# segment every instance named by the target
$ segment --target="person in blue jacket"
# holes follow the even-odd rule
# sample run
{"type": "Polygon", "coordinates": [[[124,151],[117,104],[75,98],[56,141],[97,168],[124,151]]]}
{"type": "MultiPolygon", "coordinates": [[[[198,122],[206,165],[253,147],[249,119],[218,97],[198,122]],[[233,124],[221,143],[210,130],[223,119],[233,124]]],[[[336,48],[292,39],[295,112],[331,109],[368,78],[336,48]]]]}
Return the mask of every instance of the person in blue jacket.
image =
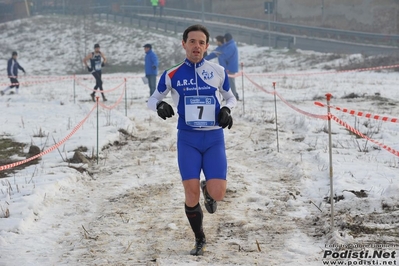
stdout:
{"type": "Polygon", "coordinates": [[[18,69],[22,71],[26,74],[25,70],[24,69],[17,61],[18,54],[15,50],[13,53],[12,51],[12,57],[8,60],[7,69],[7,73],[11,83],[10,85],[0,92],[1,95],[4,95],[6,91],[7,91],[15,87],[16,89],[16,93],[18,94],[19,87],[18,74],[18,69]]]}
{"type": "Polygon", "coordinates": [[[156,88],[156,79],[158,71],[158,59],[157,55],[153,52],[151,44],[146,44],[142,47],[144,47],[145,53],[145,73],[147,80],[148,78],[148,83],[150,91],[150,96],[153,94],[156,88]]]}
{"type": "MultiPolygon", "coordinates": [[[[224,43],[216,48],[217,49],[205,58],[207,60],[211,60],[217,56],[220,65],[224,67],[229,75],[233,75],[239,72],[239,66],[238,49],[235,41],[230,33],[226,33],[224,36],[224,43]]],[[[229,81],[231,89],[237,100],[239,100],[239,96],[236,90],[235,79],[234,77],[229,77],[229,81]]]]}
{"type": "Polygon", "coordinates": [[[165,71],[161,76],[156,90],[149,99],[147,104],[150,109],[157,112],[158,116],[165,120],[172,117],[175,113],[172,106],[164,100],[170,91],[178,115],[177,130],[177,159],[185,195],[185,212],[195,237],[195,247],[190,251],[190,255],[203,255],[206,242],[205,234],[203,228],[203,214],[200,202],[200,188],[204,197],[204,206],[209,213],[214,213],[217,208],[217,201],[221,201],[225,197],[227,182],[227,162],[223,128],[231,129],[233,122],[231,111],[236,105],[236,99],[231,90],[226,71],[222,66],[205,60],[203,56],[209,45],[209,32],[203,25],[193,25],[184,30],[182,44],[186,54],[186,59],[178,64],[165,71]],[[201,170],[205,176],[205,180],[200,181],[201,170]]]}
{"type": "Polygon", "coordinates": [[[225,68],[226,69],[225,61],[223,51],[222,52],[224,41],[224,36],[219,35],[215,37],[217,46],[215,50],[214,50],[209,54],[205,55],[205,60],[211,60],[217,57],[218,59],[219,64],[225,68]]]}

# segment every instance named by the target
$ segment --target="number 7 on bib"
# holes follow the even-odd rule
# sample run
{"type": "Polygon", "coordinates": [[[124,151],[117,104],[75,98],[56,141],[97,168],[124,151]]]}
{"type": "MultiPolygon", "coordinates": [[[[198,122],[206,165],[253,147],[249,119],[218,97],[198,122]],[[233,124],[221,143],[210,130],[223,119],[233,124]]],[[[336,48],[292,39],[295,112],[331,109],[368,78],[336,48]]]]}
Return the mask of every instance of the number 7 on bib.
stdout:
{"type": "Polygon", "coordinates": [[[206,127],[215,126],[215,119],[216,101],[214,96],[185,96],[185,112],[186,124],[193,127],[206,127]]]}

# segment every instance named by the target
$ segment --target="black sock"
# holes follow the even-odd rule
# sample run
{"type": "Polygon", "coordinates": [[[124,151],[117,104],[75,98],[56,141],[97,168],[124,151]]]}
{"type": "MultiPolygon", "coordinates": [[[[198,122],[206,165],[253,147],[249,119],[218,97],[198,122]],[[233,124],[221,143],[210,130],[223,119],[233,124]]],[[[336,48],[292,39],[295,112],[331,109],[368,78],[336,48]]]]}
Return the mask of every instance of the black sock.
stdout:
{"type": "Polygon", "coordinates": [[[202,226],[203,214],[200,204],[198,203],[197,205],[193,207],[189,207],[185,204],[185,209],[186,215],[188,219],[192,229],[195,235],[195,238],[203,238],[205,237],[202,226]]]}

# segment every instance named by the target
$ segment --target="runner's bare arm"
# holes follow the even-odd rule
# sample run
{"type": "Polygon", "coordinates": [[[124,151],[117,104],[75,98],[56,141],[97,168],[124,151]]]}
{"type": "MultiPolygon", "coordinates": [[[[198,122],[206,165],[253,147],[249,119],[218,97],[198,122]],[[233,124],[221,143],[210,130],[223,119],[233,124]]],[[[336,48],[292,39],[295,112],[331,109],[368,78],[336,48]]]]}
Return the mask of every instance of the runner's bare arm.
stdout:
{"type": "Polygon", "coordinates": [[[83,60],[84,65],[87,67],[88,67],[87,61],[91,58],[92,54],[88,54],[83,60]]]}
{"type": "Polygon", "coordinates": [[[103,63],[106,64],[107,62],[107,60],[104,54],[105,53],[100,52],[102,53],[100,53],[102,58],[103,58],[103,63]]]}

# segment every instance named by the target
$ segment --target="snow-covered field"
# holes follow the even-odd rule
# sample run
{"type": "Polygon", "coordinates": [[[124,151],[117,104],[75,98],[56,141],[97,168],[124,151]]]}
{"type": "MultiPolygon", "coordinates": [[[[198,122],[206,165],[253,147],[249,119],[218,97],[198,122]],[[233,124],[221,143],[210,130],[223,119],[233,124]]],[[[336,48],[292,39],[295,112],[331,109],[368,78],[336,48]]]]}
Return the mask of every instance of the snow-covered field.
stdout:
{"type": "MultiPolygon", "coordinates": [[[[334,192],[338,200],[335,205],[335,229],[330,229],[329,176],[327,121],[309,117],[288,107],[281,100],[277,101],[280,152],[277,152],[273,96],[258,89],[247,79],[236,78],[240,96],[245,88],[245,101],[240,101],[234,112],[234,127],[225,131],[229,168],[227,196],[214,215],[205,213],[204,228],[209,242],[206,256],[194,257],[187,255],[193,244],[193,236],[184,212],[184,196],[176,161],[176,117],[163,121],[145,107],[149,89],[141,81],[142,72],[129,72],[128,64],[139,66],[144,59],[142,44],[148,42],[156,44],[154,49],[166,66],[174,64],[182,54],[176,47],[180,40],[160,33],[152,33],[115,24],[92,23],[98,32],[87,30],[87,44],[99,42],[112,63],[104,71],[104,86],[106,90],[121,86],[107,94],[107,106],[113,105],[122,94],[126,77],[127,99],[111,110],[99,107],[99,165],[95,160],[83,165],[64,162],[72,157],[75,149],[85,147],[88,158],[96,155],[97,139],[97,109],[93,111],[80,129],[58,149],[42,157],[39,162],[0,180],[0,265],[323,265],[326,250],[347,251],[348,247],[336,245],[355,245],[353,252],[361,250],[392,252],[399,249],[399,206],[398,157],[374,144],[357,137],[333,121],[332,125],[334,192]],[[106,74],[119,68],[129,73],[106,74]],[[71,167],[84,169],[82,173],[71,167]]],[[[12,50],[20,51],[19,61],[29,74],[20,78],[22,84],[19,95],[0,96],[0,137],[26,143],[24,153],[32,143],[45,150],[68,135],[75,126],[87,116],[95,104],[88,99],[93,82],[89,75],[79,75],[75,87],[70,75],[81,69],[80,59],[85,53],[79,41],[84,34],[78,18],[61,18],[47,16],[0,24],[0,67],[0,82],[3,88],[8,83],[4,66],[12,50]],[[61,79],[47,83],[46,75],[61,79]]],[[[240,45],[240,58],[249,77],[271,92],[276,81],[276,90],[290,103],[307,112],[324,115],[327,110],[314,105],[315,100],[325,102],[325,93],[333,93],[332,105],[399,118],[399,74],[388,70],[327,74],[326,67],[337,66],[362,59],[362,55],[336,56],[300,51],[278,50],[240,45]],[[346,98],[350,93],[358,94],[358,98],[346,98]]],[[[354,117],[334,110],[335,115],[371,138],[399,151],[399,124],[354,117]]],[[[357,259],[341,259],[348,265],[360,265],[373,262],[373,258],[357,259]]],[[[379,265],[396,265],[396,257],[378,259],[379,265]]],[[[331,255],[324,262],[331,261],[331,255]]]]}

